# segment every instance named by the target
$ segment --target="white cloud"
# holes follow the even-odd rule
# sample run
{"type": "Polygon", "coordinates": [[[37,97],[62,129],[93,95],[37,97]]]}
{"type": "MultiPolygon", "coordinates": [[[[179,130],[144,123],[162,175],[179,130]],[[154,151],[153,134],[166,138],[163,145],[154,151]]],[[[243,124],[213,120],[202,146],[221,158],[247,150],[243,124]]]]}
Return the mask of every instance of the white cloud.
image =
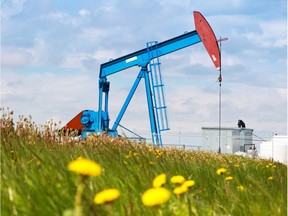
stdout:
{"type": "Polygon", "coordinates": [[[27,0],[13,0],[9,1],[6,1],[2,2],[1,0],[1,18],[8,19],[11,17],[16,15],[22,12],[24,5],[26,1],[27,0]]]}
{"type": "Polygon", "coordinates": [[[1,58],[1,63],[3,67],[18,67],[22,66],[23,67],[31,65],[40,65],[47,64],[49,57],[50,54],[47,43],[41,38],[40,39],[39,37],[34,39],[33,44],[31,47],[21,48],[2,48],[1,50],[2,60],[1,58]]]}
{"type": "Polygon", "coordinates": [[[10,71],[9,73],[5,73],[2,77],[1,98],[2,96],[1,106],[8,107],[16,112],[16,116],[22,114],[26,115],[31,114],[34,120],[39,123],[42,123],[54,117],[63,121],[67,122],[79,112],[84,109],[95,108],[97,103],[96,94],[93,93],[94,90],[97,91],[96,83],[91,82],[91,78],[86,75],[80,74],[63,74],[59,73],[57,74],[49,72],[35,73],[22,73],[10,71]]]}
{"type": "Polygon", "coordinates": [[[262,47],[273,47],[278,48],[287,46],[287,23],[284,19],[280,21],[265,21],[261,23],[258,25],[260,29],[261,32],[252,32],[244,33],[242,36],[253,43],[254,43],[262,47]]]}
{"type": "Polygon", "coordinates": [[[33,47],[29,49],[30,52],[32,56],[32,64],[35,65],[43,64],[44,62],[48,62],[48,57],[50,53],[49,50],[48,45],[44,39],[40,38],[35,38],[33,47]]]}
{"type": "Polygon", "coordinates": [[[31,53],[29,53],[29,51],[21,49],[7,49],[3,48],[2,50],[1,48],[1,66],[4,67],[17,67],[24,66],[30,63],[31,61],[31,53]]]}
{"type": "MultiPolygon", "coordinates": [[[[60,23],[66,25],[70,25],[76,27],[74,26],[79,26],[81,23],[81,21],[79,17],[74,15],[70,15],[70,14],[58,11],[56,12],[52,12],[46,16],[42,16],[42,19],[47,19],[55,23],[55,24],[59,24],[60,23]]],[[[81,15],[80,13],[79,15],[81,15]]]]}
{"type": "Polygon", "coordinates": [[[79,15],[85,17],[91,15],[91,14],[90,10],[86,9],[82,9],[79,11],[79,15]]]}
{"type": "Polygon", "coordinates": [[[80,39],[86,40],[84,41],[90,43],[92,44],[95,43],[99,44],[99,42],[108,37],[106,36],[109,35],[109,30],[95,27],[90,27],[92,28],[83,28],[80,35],[80,39]]]}
{"type": "Polygon", "coordinates": [[[84,53],[77,53],[79,54],[75,54],[68,56],[67,54],[64,59],[62,59],[61,63],[58,65],[61,67],[69,68],[73,68],[84,69],[82,62],[85,60],[93,58],[90,54],[84,53]]]}

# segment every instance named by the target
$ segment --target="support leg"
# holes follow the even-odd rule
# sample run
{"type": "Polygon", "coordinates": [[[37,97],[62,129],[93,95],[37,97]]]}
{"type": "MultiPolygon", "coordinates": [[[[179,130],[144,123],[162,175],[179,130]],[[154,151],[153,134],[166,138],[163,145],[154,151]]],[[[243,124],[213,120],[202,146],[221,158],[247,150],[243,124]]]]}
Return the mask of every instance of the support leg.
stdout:
{"type": "Polygon", "coordinates": [[[152,95],[152,91],[150,83],[149,75],[149,71],[147,71],[147,67],[144,72],[145,83],[147,100],[148,106],[148,110],[149,114],[150,124],[152,136],[152,140],[154,145],[160,145],[160,141],[159,139],[157,126],[155,117],[153,101],[152,95]]]}
{"type": "Polygon", "coordinates": [[[143,77],[143,69],[141,69],[132,87],[132,88],[129,93],[120,111],[114,124],[112,128],[113,131],[116,131],[118,126],[119,125],[122,118],[132,98],[140,82],[143,77]]]}

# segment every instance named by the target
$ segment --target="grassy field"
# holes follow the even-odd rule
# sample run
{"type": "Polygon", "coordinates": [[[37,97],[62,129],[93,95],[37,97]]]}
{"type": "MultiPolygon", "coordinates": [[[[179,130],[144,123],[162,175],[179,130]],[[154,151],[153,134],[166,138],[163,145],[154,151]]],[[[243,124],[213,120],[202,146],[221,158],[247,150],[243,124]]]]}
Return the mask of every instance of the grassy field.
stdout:
{"type": "MultiPolygon", "coordinates": [[[[148,144],[131,142],[123,138],[117,139],[102,135],[91,137],[84,141],[71,140],[66,137],[56,138],[54,127],[58,126],[51,122],[39,127],[33,123],[31,117],[27,118],[21,117],[14,123],[12,112],[8,111],[1,116],[1,215],[5,216],[16,215],[50,215],[76,215],[75,209],[79,210],[77,215],[131,215],[135,216],[160,215],[206,215],[287,215],[287,165],[266,160],[244,158],[239,156],[209,153],[208,152],[179,150],[171,148],[154,148],[148,144]],[[68,164],[80,157],[91,160],[100,165],[102,171],[95,176],[83,175],[68,169],[68,164]],[[120,196],[103,204],[96,204],[93,199],[97,193],[107,188],[114,188],[120,192],[120,196]],[[154,187],[168,191],[168,195],[164,199],[160,192],[148,197],[151,206],[144,205],[143,196],[144,192],[154,187]],[[178,184],[171,182],[171,178],[176,176],[195,181],[195,185],[191,184],[190,187],[181,187],[182,179],[178,184]],[[155,177],[163,173],[160,185],[155,186],[155,177]]],[[[90,166],[85,166],[80,169],[87,168],[90,175],[90,166]]]]}

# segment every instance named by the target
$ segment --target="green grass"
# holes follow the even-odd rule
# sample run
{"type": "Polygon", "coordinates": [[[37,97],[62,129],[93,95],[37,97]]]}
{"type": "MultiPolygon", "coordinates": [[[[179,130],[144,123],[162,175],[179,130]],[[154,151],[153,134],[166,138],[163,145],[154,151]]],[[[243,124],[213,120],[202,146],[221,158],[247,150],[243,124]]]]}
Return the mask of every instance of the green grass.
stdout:
{"type": "Polygon", "coordinates": [[[86,182],[82,199],[83,215],[164,215],[248,215],[287,215],[287,165],[266,160],[244,158],[239,156],[219,154],[197,151],[188,151],[169,148],[156,149],[145,143],[136,143],[123,139],[117,139],[106,136],[96,136],[85,141],[70,140],[66,138],[61,140],[55,138],[53,130],[55,125],[51,123],[39,128],[28,118],[21,117],[17,122],[13,122],[12,114],[8,112],[1,117],[1,215],[50,215],[62,215],[66,209],[73,209],[78,179],[77,174],[68,171],[67,164],[79,157],[90,158],[102,166],[103,172],[101,176],[89,177],[86,182]],[[154,177],[164,172],[169,179],[175,175],[181,175],[196,182],[195,186],[183,195],[173,195],[174,184],[169,181],[163,186],[173,193],[169,201],[159,207],[145,207],[141,201],[141,196],[147,189],[151,188],[154,177]],[[118,188],[121,193],[120,198],[110,204],[97,205],[92,202],[96,193],[107,188],[118,188]],[[216,170],[223,167],[228,171],[222,175],[217,175],[216,170]],[[233,181],[225,181],[226,176],[233,176],[233,181]],[[239,185],[244,187],[243,191],[236,190],[239,185]],[[274,177],[270,181],[268,177],[274,177]]]}

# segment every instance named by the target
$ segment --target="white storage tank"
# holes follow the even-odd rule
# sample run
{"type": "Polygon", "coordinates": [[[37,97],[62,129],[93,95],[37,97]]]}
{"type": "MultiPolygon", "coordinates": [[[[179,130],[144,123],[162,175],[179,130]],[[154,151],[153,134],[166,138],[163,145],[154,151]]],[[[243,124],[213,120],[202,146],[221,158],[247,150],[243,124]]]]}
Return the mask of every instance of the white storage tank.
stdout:
{"type": "Polygon", "coordinates": [[[286,163],[287,165],[288,161],[288,154],[287,156],[288,150],[288,136],[286,136],[274,135],[271,140],[272,141],[265,141],[260,144],[260,148],[259,157],[268,159],[272,159],[279,162],[286,163]]]}

